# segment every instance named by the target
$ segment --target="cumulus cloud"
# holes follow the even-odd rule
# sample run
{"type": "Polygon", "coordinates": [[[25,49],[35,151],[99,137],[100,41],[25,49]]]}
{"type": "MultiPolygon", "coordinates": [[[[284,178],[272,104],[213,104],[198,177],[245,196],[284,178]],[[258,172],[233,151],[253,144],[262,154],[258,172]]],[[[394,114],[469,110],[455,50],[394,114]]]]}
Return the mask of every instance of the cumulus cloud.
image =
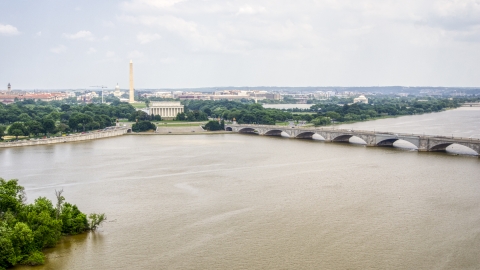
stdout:
{"type": "MultiPolygon", "coordinates": [[[[420,78],[421,70],[428,70],[427,63],[434,63],[431,70],[442,62],[457,63],[459,58],[478,62],[480,55],[475,47],[480,41],[480,0],[408,0],[396,1],[374,0],[311,0],[307,1],[267,0],[202,0],[124,0],[117,18],[120,22],[130,24],[144,52],[153,55],[153,39],[157,48],[174,48],[173,56],[179,64],[186,53],[194,57],[203,57],[207,52],[217,63],[229,58],[233,61],[240,59],[242,63],[263,63],[267,69],[273,70],[281,65],[273,66],[267,63],[283,63],[287,66],[295,66],[291,63],[301,63],[303,72],[296,75],[298,79],[313,70],[336,76],[332,80],[350,72],[357,82],[366,82],[364,78],[377,79],[367,73],[378,67],[391,67],[391,72],[378,68],[377,73],[389,78],[407,74],[411,69],[413,77],[420,78]],[[418,68],[415,73],[409,66],[415,62],[418,68]],[[356,75],[356,70],[365,70],[356,75]],[[219,58],[213,54],[223,54],[219,58]],[[469,53],[471,57],[465,58],[469,53]]],[[[165,56],[164,52],[158,52],[158,60],[165,56]]],[[[276,72],[287,74],[288,67],[276,72]]]]}
{"type": "Polygon", "coordinates": [[[262,13],[266,12],[266,10],[265,8],[260,6],[258,7],[253,7],[249,5],[245,5],[245,6],[240,7],[237,13],[237,15],[245,14],[248,15],[252,15],[260,13],[262,13]]]}
{"type": "Polygon", "coordinates": [[[68,39],[73,39],[71,40],[79,39],[92,40],[94,39],[93,34],[89,31],[83,30],[73,34],[68,34],[64,33],[63,36],[68,39]]]}
{"type": "Polygon", "coordinates": [[[134,1],[123,2],[122,7],[126,10],[141,10],[154,8],[159,9],[163,9],[172,7],[177,4],[184,1],[185,0],[132,0],[134,1]]]}
{"type": "Polygon", "coordinates": [[[111,51],[107,51],[105,56],[108,58],[112,58],[116,56],[115,52],[111,51]]]}
{"type": "Polygon", "coordinates": [[[89,54],[93,54],[97,52],[97,50],[95,48],[91,47],[90,47],[88,51],[85,53],[89,54]]]}
{"type": "Polygon", "coordinates": [[[0,35],[16,35],[20,34],[20,33],[17,28],[11,25],[8,25],[0,24],[0,35]]]}
{"type": "Polygon", "coordinates": [[[131,59],[136,59],[144,57],[144,54],[143,53],[136,50],[133,51],[128,54],[128,58],[131,59]]]}
{"type": "Polygon", "coordinates": [[[153,41],[158,40],[162,37],[158,34],[154,34],[144,33],[142,32],[137,35],[137,41],[138,39],[141,44],[146,44],[153,41]]]}
{"type": "Polygon", "coordinates": [[[63,45],[59,45],[57,46],[52,48],[49,50],[53,53],[59,54],[64,53],[67,51],[67,47],[63,45]]]}

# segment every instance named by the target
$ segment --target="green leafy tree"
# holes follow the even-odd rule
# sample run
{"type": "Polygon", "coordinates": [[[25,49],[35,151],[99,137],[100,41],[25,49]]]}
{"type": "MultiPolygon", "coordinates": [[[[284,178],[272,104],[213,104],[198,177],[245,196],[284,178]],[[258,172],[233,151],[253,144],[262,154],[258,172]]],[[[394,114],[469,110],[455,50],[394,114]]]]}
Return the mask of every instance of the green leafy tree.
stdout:
{"type": "Polygon", "coordinates": [[[96,230],[102,223],[106,221],[107,218],[105,214],[98,214],[94,213],[89,215],[90,224],[89,227],[92,230],[96,230]]]}
{"type": "Polygon", "coordinates": [[[43,126],[40,122],[35,120],[31,120],[31,121],[26,122],[26,124],[25,124],[30,134],[37,135],[44,132],[44,130],[43,126]]]}
{"type": "Polygon", "coordinates": [[[15,122],[10,126],[8,130],[8,134],[16,137],[17,140],[18,138],[18,136],[28,136],[29,134],[27,129],[25,125],[21,122],[15,122]]]}
{"type": "Polygon", "coordinates": [[[182,112],[183,113],[178,113],[175,119],[175,120],[180,121],[185,121],[186,119],[186,114],[182,112]]]}
{"type": "Polygon", "coordinates": [[[1,125],[0,125],[0,140],[3,140],[4,135],[5,137],[5,133],[6,127],[1,125]]]}
{"type": "Polygon", "coordinates": [[[42,126],[45,133],[45,135],[53,133],[55,133],[56,129],[55,122],[54,120],[50,118],[47,118],[42,121],[42,126]]]}
{"type": "Polygon", "coordinates": [[[212,131],[223,130],[222,125],[217,121],[210,121],[205,125],[205,129],[209,131],[212,131]]]}
{"type": "Polygon", "coordinates": [[[156,130],[156,125],[152,123],[149,121],[139,121],[139,122],[132,125],[132,131],[137,132],[141,132],[151,130],[156,130]]]}
{"type": "Polygon", "coordinates": [[[15,213],[19,212],[22,205],[26,200],[26,197],[24,189],[22,186],[18,185],[18,180],[14,179],[7,181],[0,177],[0,218],[8,211],[15,213]]]}
{"type": "Polygon", "coordinates": [[[21,113],[19,116],[19,121],[24,122],[24,123],[32,119],[27,113],[21,113]]]}

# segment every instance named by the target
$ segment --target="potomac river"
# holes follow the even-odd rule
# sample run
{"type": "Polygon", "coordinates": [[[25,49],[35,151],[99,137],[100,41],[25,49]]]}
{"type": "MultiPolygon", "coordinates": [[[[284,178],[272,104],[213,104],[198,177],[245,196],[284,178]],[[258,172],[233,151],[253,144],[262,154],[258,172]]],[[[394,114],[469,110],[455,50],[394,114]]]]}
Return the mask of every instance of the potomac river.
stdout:
{"type": "MultiPolygon", "coordinates": [[[[480,159],[472,156],[453,156],[443,153],[427,153],[391,148],[368,148],[364,146],[241,134],[221,134],[217,135],[139,136],[124,136],[92,141],[41,146],[0,149],[0,176],[6,179],[17,178],[26,189],[29,202],[42,195],[54,200],[54,190],[63,189],[67,202],[76,203],[83,212],[106,212],[108,220],[98,231],[64,239],[56,248],[48,249],[46,265],[37,267],[19,267],[15,269],[480,269],[480,159]]],[[[348,125],[344,128],[366,129],[369,124],[377,130],[451,135],[467,137],[480,135],[480,109],[463,108],[439,113],[402,117],[348,125]]]]}

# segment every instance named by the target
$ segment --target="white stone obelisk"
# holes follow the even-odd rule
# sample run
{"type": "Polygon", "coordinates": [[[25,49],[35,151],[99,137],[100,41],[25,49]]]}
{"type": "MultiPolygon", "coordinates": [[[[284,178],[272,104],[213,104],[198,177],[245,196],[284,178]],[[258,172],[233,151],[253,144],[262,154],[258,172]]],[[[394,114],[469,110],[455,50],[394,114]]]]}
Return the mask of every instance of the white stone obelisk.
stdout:
{"type": "Polygon", "coordinates": [[[133,70],[133,64],[132,60],[130,60],[130,64],[129,79],[129,103],[133,103],[135,102],[134,97],[134,87],[133,70]]]}

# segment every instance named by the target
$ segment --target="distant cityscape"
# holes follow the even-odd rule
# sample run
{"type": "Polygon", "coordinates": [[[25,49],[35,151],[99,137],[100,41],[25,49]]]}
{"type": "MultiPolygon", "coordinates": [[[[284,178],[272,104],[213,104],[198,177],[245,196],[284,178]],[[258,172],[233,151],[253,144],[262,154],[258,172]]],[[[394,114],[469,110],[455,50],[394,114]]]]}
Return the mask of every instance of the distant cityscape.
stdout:
{"type": "MultiPolygon", "coordinates": [[[[410,96],[429,97],[455,97],[480,96],[480,88],[446,87],[410,87],[393,86],[389,87],[220,87],[189,89],[136,89],[135,92],[136,97],[153,99],[178,100],[245,100],[281,102],[286,99],[291,103],[302,104],[312,103],[315,100],[327,100],[334,97],[341,98],[354,98],[362,95],[366,96],[389,95],[404,97],[410,96]]],[[[70,98],[74,98],[78,101],[88,103],[95,102],[97,98],[105,97],[116,97],[125,102],[129,102],[129,89],[121,89],[118,85],[113,89],[79,89],[57,90],[25,90],[17,89],[8,82],[6,90],[0,90],[0,102],[6,104],[12,103],[16,100],[32,99],[36,100],[47,101],[63,100],[70,98]]]]}

